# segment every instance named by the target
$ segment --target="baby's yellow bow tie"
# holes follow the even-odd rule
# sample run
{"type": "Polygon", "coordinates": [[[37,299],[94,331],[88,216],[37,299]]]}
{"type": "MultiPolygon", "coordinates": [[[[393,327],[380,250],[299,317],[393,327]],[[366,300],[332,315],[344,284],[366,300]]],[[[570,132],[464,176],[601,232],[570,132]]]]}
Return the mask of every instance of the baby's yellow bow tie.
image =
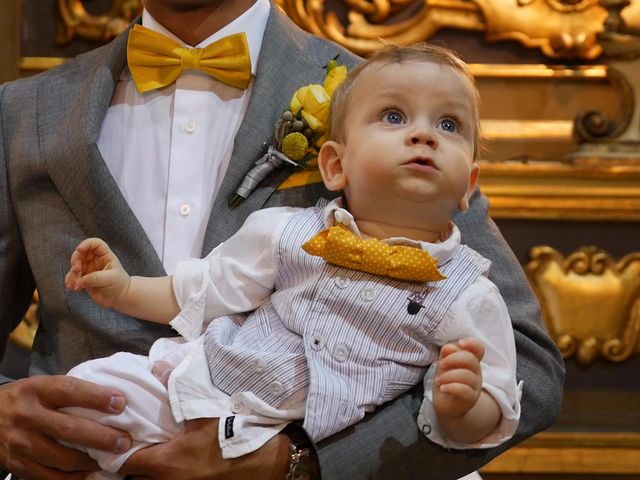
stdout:
{"type": "Polygon", "coordinates": [[[244,32],[227,36],[203,48],[182,47],[172,39],[136,24],[129,34],[127,49],[128,65],[137,89],[140,93],[167,86],[174,82],[184,70],[193,69],[200,70],[229,85],[241,89],[246,89],[251,78],[251,65],[248,44],[244,32]]]}
{"type": "Polygon", "coordinates": [[[437,260],[424,250],[420,248],[403,245],[389,245],[377,239],[362,239],[342,226],[335,226],[322,231],[306,242],[302,247],[309,254],[322,257],[328,262],[346,268],[409,281],[437,281],[447,278],[437,269],[437,260]]]}

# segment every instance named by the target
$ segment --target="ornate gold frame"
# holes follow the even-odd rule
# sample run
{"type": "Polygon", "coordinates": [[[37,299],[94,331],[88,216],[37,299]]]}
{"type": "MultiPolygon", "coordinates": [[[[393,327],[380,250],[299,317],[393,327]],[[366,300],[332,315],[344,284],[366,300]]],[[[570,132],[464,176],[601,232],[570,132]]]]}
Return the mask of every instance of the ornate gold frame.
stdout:
{"type": "MultiPolygon", "coordinates": [[[[514,40],[529,48],[540,48],[545,55],[554,58],[571,58],[594,59],[603,51],[597,40],[597,33],[601,31],[606,12],[596,0],[380,0],[373,1],[359,0],[343,0],[331,2],[323,0],[275,0],[290,17],[304,29],[333,40],[360,54],[366,55],[380,46],[379,39],[401,44],[408,44],[427,39],[443,28],[450,28],[485,32],[485,41],[492,42],[514,40]],[[341,18],[334,12],[336,3],[342,4],[347,13],[341,18]]],[[[627,24],[633,27],[640,27],[640,3],[636,0],[623,14],[627,24]]]]}
{"type": "Polygon", "coordinates": [[[524,268],[541,304],[544,318],[548,329],[565,358],[573,357],[582,365],[590,364],[600,357],[610,361],[621,362],[640,350],[640,252],[632,253],[616,262],[604,251],[595,247],[583,247],[565,257],[551,247],[541,246],[531,249],[531,260],[524,268]]]}
{"type": "MultiPolygon", "coordinates": [[[[335,41],[357,53],[365,55],[380,47],[380,39],[402,44],[414,43],[431,37],[443,27],[483,32],[488,42],[516,40],[528,48],[538,48],[550,58],[570,58],[593,59],[603,53],[596,36],[601,29],[607,13],[595,0],[462,0],[332,0],[274,0],[298,25],[307,30],[335,41]],[[347,11],[341,19],[334,11],[338,6],[347,11]]],[[[61,21],[57,42],[65,43],[77,36],[94,40],[107,40],[121,31],[139,11],[140,0],[114,0],[110,13],[103,15],[91,15],[85,8],[82,0],[57,0],[61,21]]],[[[632,4],[622,13],[629,27],[640,28],[640,0],[632,0],[632,4]]]]}

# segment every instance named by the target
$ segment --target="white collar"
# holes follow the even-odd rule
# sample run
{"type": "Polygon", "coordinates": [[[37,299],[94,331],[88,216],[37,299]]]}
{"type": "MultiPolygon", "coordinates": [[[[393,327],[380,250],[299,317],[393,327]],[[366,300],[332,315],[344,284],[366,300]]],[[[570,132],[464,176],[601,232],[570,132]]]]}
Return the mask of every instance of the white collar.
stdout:
{"type": "MultiPolygon", "coordinates": [[[[250,53],[252,70],[252,74],[255,75],[257,65],[262,44],[263,37],[270,11],[270,5],[269,0],[257,0],[250,8],[237,18],[201,42],[195,47],[202,48],[224,37],[232,34],[244,32],[246,35],[250,53]]],[[[183,46],[187,46],[186,43],[169,31],[156,20],[151,15],[146,9],[143,9],[142,18],[142,25],[154,31],[162,34],[172,39],[183,46]]]]}
{"type": "MultiPolygon", "coordinates": [[[[437,243],[425,242],[403,237],[393,237],[380,240],[390,245],[404,244],[421,248],[437,259],[440,266],[452,258],[457,248],[461,242],[461,235],[459,230],[453,222],[450,222],[450,231],[447,238],[437,243]]],[[[344,226],[356,235],[362,237],[362,235],[352,214],[344,208],[344,199],[341,196],[328,203],[323,211],[323,218],[326,229],[339,223],[344,226]]]]}

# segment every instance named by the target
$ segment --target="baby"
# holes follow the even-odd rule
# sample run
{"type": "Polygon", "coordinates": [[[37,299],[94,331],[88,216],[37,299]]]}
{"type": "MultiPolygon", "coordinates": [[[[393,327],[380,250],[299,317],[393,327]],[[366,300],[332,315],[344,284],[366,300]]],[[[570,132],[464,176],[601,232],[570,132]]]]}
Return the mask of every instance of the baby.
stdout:
{"type": "Polygon", "coordinates": [[[224,458],[239,456],[257,449],[292,421],[299,420],[312,440],[319,441],[359,421],[368,412],[425,380],[425,394],[417,425],[429,439],[447,448],[488,448],[511,438],[518,424],[520,388],[515,377],[516,359],[513,332],[505,304],[495,286],[488,279],[489,261],[460,243],[460,232],[450,219],[455,209],[466,210],[478,177],[477,156],[479,139],[478,94],[466,64],[444,48],[424,44],[411,47],[385,47],[353,70],[332,97],[330,139],[321,146],[317,161],[326,188],[344,196],[309,208],[277,207],[254,212],[235,235],[204,258],[180,262],[173,277],[154,278],[130,277],[106,244],[98,239],[85,239],[73,253],[65,284],[74,291],[85,290],[100,305],[140,319],[171,325],[182,337],[157,340],[146,357],[124,353],[78,365],[68,374],[121,389],[128,397],[126,412],[112,416],[76,408],[71,411],[131,432],[135,446],[124,455],[90,451],[104,469],[115,473],[133,452],[152,443],[165,441],[179,432],[184,420],[220,417],[219,440],[224,458]]]}

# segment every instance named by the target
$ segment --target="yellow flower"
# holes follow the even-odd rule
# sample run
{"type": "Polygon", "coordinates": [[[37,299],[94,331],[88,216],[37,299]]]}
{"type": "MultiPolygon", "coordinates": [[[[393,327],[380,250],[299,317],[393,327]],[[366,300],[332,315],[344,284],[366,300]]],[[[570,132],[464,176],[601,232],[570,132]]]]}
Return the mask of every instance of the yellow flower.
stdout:
{"type": "Polygon", "coordinates": [[[297,114],[301,111],[302,116],[313,131],[325,131],[329,113],[330,97],[322,85],[316,84],[312,84],[300,88],[295,93],[291,101],[291,109],[292,113],[297,114]]]}
{"type": "Polygon", "coordinates": [[[285,136],[282,142],[282,152],[294,161],[299,161],[303,159],[307,152],[309,147],[309,141],[301,132],[292,132],[285,136]]]}
{"type": "Polygon", "coordinates": [[[336,89],[345,79],[347,75],[347,70],[346,66],[342,65],[330,69],[327,74],[324,81],[324,88],[327,94],[331,97],[336,89]]]}

